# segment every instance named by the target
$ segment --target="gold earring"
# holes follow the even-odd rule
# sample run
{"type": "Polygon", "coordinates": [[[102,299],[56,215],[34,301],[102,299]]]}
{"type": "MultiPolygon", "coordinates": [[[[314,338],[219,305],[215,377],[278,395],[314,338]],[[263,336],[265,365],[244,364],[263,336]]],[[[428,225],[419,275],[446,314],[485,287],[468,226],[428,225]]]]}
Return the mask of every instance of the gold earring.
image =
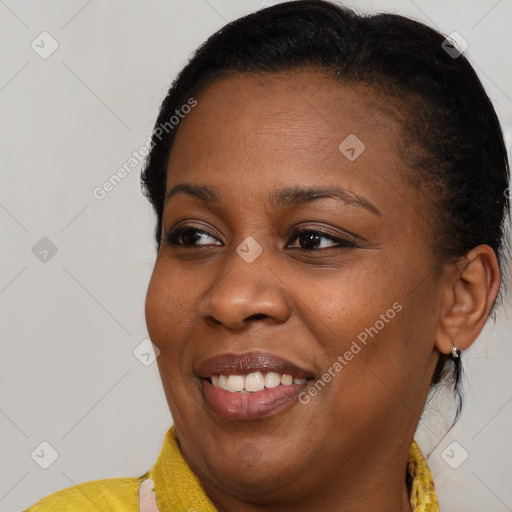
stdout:
{"type": "Polygon", "coordinates": [[[459,358],[460,354],[460,350],[455,347],[453,340],[451,340],[452,347],[451,354],[452,358],[455,359],[459,358]]]}

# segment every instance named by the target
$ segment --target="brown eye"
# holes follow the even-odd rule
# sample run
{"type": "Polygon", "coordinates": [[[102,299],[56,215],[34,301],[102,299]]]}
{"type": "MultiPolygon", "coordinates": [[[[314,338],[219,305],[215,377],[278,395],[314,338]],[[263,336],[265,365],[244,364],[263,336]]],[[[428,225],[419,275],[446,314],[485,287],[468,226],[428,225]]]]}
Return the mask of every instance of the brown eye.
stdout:
{"type": "Polygon", "coordinates": [[[301,229],[294,232],[290,241],[298,241],[300,245],[293,248],[308,250],[326,249],[335,248],[353,248],[358,246],[352,240],[345,238],[337,237],[322,231],[314,229],[301,229]],[[327,239],[327,243],[323,241],[327,239]]]}
{"type": "Polygon", "coordinates": [[[188,246],[220,245],[222,244],[205,230],[192,226],[183,226],[170,231],[165,241],[171,245],[188,246]],[[207,240],[210,239],[214,241],[213,243],[207,240]]]}

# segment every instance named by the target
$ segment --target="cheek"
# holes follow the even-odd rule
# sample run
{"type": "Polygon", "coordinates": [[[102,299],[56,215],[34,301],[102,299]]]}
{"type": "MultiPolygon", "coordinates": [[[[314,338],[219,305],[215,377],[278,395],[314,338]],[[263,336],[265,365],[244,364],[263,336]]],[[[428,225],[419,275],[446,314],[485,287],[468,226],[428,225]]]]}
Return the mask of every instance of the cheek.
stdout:
{"type": "Polygon", "coordinates": [[[348,273],[324,283],[320,288],[313,280],[307,283],[307,297],[311,297],[304,322],[315,327],[314,337],[321,342],[323,366],[327,369],[332,368],[340,355],[343,360],[332,371],[341,377],[335,380],[346,389],[356,388],[359,394],[371,390],[381,395],[387,386],[397,392],[404,385],[415,379],[422,380],[432,353],[436,328],[436,286],[432,279],[424,279],[424,275],[404,261],[379,261],[376,255],[374,262],[367,260],[364,269],[360,268],[358,272],[348,273]],[[419,369],[415,377],[413,368],[419,369]],[[320,297],[320,301],[312,300],[320,297]]]}
{"type": "Polygon", "coordinates": [[[193,291],[190,286],[184,287],[178,271],[173,271],[169,264],[157,257],[157,259],[147,291],[145,305],[145,315],[148,332],[153,343],[163,352],[171,345],[175,345],[182,337],[191,321],[192,303],[194,299],[192,297],[193,291]]]}
{"type": "Polygon", "coordinates": [[[180,275],[169,263],[159,256],[156,262],[147,290],[145,304],[145,313],[147,328],[151,341],[160,351],[157,361],[159,372],[170,410],[173,417],[179,418],[179,410],[176,404],[187,398],[190,392],[184,385],[183,373],[189,370],[187,351],[187,336],[193,324],[193,310],[190,306],[190,287],[184,287],[180,275]]]}
{"type": "Polygon", "coordinates": [[[328,349],[331,366],[338,362],[334,369],[333,417],[343,420],[347,411],[351,411],[351,420],[362,429],[371,422],[369,418],[381,418],[387,415],[391,418],[408,417],[416,408],[430,378],[429,372],[432,355],[436,325],[435,308],[430,307],[435,300],[435,290],[429,283],[418,287],[412,295],[404,292],[408,287],[395,282],[381,288],[375,281],[371,287],[363,287],[351,294],[350,300],[346,301],[335,322],[331,323],[331,331],[339,334],[337,341],[334,337],[328,349]]]}
{"type": "Polygon", "coordinates": [[[304,292],[302,296],[308,298],[307,309],[316,316],[305,320],[310,325],[315,325],[319,331],[315,337],[320,340],[333,338],[333,349],[341,349],[353,339],[378,322],[379,331],[390,322],[394,322],[397,315],[396,306],[394,310],[392,305],[402,297],[401,284],[398,279],[392,277],[392,272],[384,272],[375,257],[376,262],[368,259],[353,269],[341,272],[336,276],[329,276],[324,280],[312,279],[308,281],[300,279],[304,292]],[[382,320],[380,315],[386,315],[389,309],[389,315],[382,320]],[[386,324],[381,325],[384,320],[386,324]]]}

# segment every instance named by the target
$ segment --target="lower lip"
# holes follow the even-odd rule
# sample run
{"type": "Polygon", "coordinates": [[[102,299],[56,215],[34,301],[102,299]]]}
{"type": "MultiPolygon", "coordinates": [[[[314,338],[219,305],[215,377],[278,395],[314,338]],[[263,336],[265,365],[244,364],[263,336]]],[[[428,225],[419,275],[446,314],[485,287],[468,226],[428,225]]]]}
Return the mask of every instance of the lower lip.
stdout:
{"type": "Polygon", "coordinates": [[[209,380],[202,379],[205,398],[215,413],[224,418],[230,420],[247,421],[254,420],[275,414],[285,408],[297,399],[299,395],[310,381],[300,384],[294,384],[286,386],[280,385],[274,388],[265,388],[261,391],[245,393],[227,391],[214,386],[209,380]]]}

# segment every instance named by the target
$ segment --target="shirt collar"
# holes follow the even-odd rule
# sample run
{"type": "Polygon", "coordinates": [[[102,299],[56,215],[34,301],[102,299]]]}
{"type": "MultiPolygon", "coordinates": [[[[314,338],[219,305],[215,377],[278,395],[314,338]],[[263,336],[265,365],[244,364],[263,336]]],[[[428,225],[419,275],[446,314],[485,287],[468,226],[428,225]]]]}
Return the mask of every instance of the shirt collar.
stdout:
{"type": "Polygon", "coordinates": [[[427,461],[423,456],[422,452],[417,443],[413,440],[409,453],[407,468],[408,474],[411,481],[410,498],[410,502],[414,512],[439,512],[439,506],[433,480],[427,461]]]}

